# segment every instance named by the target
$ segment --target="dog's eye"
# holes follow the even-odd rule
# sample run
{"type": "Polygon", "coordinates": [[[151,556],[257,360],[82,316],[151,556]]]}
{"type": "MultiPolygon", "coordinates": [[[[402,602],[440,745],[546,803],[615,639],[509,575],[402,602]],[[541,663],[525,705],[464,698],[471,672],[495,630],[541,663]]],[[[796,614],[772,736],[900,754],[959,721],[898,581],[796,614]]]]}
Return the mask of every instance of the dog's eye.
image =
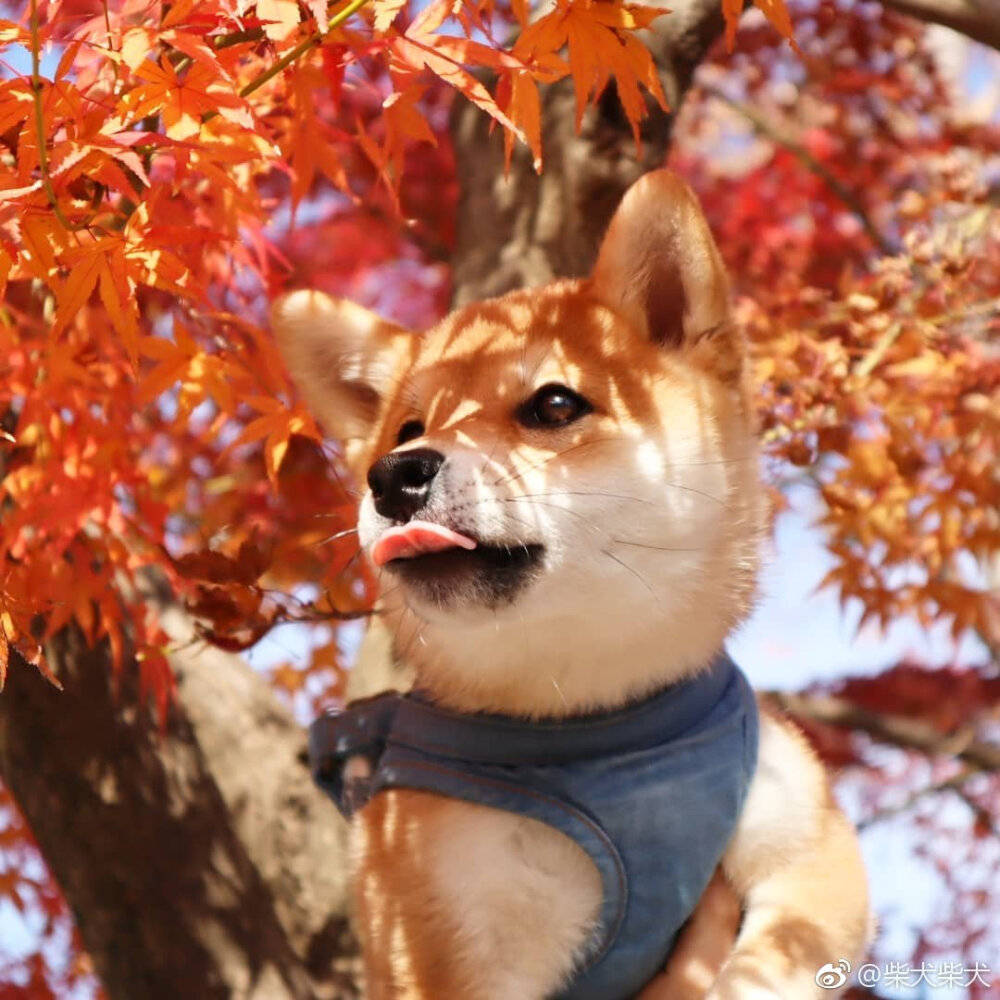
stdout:
{"type": "Polygon", "coordinates": [[[422,436],[425,432],[425,428],[422,422],[415,420],[410,420],[403,424],[400,428],[397,435],[396,444],[398,446],[422,436]]]}
{"type": "Polygon", "coordinates": [[[524,426],[553,428],[567,425],[592,412],[593,408],[589,402],[578,393],[568,387],[556,384],[551,384],[542,387],[518,409],[518,418],[524,426]]]}

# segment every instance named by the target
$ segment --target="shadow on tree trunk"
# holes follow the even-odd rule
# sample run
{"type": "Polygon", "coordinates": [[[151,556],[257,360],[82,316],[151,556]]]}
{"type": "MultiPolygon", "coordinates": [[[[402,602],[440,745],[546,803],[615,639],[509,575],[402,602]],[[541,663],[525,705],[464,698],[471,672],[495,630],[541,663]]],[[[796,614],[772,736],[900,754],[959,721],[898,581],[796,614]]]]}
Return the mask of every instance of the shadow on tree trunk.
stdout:
{"type": "MultiPolygon", "coordinates": [[[[304,761],[305,735],[261,679],[235,657],[190,646],[175,657],[179,695],[164,734],[141,703],[135,668],[113,682],[106,646],[89,649],[78,630],[67,630],[50,651],[50,661],[65,688],[60,692],[23,661],[13,663],[0,706],[0,772],[28,820],[45,857],[71,905],[83,941],[109,996],[127,998],[344,998],[357,996],[354,942],[347,922],[342,823],[334,807],[314,789],[304,761]]],[[[184,617],[168,610],[176,631],[184,617]]]]}

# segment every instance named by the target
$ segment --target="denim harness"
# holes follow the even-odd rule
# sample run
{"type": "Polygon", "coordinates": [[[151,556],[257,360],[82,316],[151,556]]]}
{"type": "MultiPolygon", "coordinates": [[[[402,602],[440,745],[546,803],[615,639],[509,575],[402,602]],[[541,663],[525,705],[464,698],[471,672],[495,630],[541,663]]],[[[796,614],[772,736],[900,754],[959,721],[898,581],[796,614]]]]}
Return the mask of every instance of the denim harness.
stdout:
{"type": "Polygon", "coordinates": [[[541,820],[570,837],[591,857],[602,879],[603,899],[595,932],[584,960],[566,987],[556,994],[559,1000],[623,1000],[634,995],[663,968],[679,930],[692,912],[732,836],[756,764],[758,735],[757,707],[747,680],[724,652],[707,671],[619,711],[566,719],[533,721],[489,714],[462,714],[439,708],[416,692],[406,695],[390,692],[353,703],[345,711],[319,717],[310,729],[310,759],[315,779],[348,818],[383,789],[405,788],[425,790],[541,820]],[[356,755],[367,757],[373,769],[369,777],[344,781],[345,760],[356,755]]]}

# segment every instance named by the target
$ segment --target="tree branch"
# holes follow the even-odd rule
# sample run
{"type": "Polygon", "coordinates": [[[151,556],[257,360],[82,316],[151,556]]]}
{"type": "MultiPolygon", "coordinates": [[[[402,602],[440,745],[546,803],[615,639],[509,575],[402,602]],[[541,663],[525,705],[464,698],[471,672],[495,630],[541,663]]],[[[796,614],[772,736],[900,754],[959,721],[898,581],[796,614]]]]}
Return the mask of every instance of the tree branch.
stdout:
{"type": "Polygon", "coordinates": [[[943,734],[928,724],[907,717],[871,712],[843,698],[832,696],[815,696],[773,691],[763,694],[766,699],[791,715],[864,732],[880,741],[906,749],[918,750],[929,755],[954,757],[980,770],[989,771],[1000,771],[1000,745],[976,738],[971,731],[961,731],[956,734],[943,734]]]}
{"type": "Polygon", "coordinates": [[[734,110],[748,121],[756,132],[791,153],[809,170],[818,176],[838,199],[857,219],[873,244],[885,255],[894,256],[900,249],[884,236],[871,219],[864,206],[847,186],[841,182],[829,168],[812,154],[800,143],[782,132],[766,117],[747,105],[731,98],[718,88],[709,86],[704,88],[705,92],[734,110]]]}
{"type": "MultiPolygon", "coordinates": [[[[888,819],[891,819],[908,811],[923,800],[944,791],[952,791],[959,795],[964,793],[962,786],[970,779],[983,773],[978,767],[966,767],[956,774],[918,789],[897,804],[882,809],[866,817],[856,824],[858,830],[862,831],[888,819]]],[[[968,801],[967,797],[963,800],[968,801]]]]}
{"type": "Polygon", "coordinates": [[[88,228],[89,222],[77,225],[69,222],[63,213],[54,189],[48,164],[47,141],[42,100],[43,86],[40,74],[40,45],[37,0],[31,0],[30,6],[31,62],[31,82],[34,116],[34,122],[38,151],[39,170],[44,191],[54,215],[65,230],[75,232],[88,228]]]}
{"type": "MultiPolygon", "coordinates": [[[[258,74],[239,91],[240,96],[246,98],[278,75],[313,48],[321,44],[328,34],[346,21],[364,6],[369,0],[352,0],[345,7],[330,19],[327,32],[314,31],[269,67],[258,74]]],[[[236,38],[240,41],[246,40],[239,36],[225,36],[215,47],[221,48],[238,43],[229,39],[236,38]]],[[[219,111],[212,111],[202,115],[202,122],[206,122],[218,116],[219,111]]]]}
{"type": "Polygon", "coordinates": [[[1000,0],[882,0],[883,6],[896,12],[929,23],[941,25],[952,29],[980,43],[1000,51],[1000,0]]]}
{"type": "Polygon", "coordinates": [[[326,33],[315,31],[267,69],[258,75],[240,90],[240,96],[247,97],[283,71],[310,49],[320,44],[328,33],[341,25],[366,4],[368,0],[353,0],[331,19],[326,33]]]}

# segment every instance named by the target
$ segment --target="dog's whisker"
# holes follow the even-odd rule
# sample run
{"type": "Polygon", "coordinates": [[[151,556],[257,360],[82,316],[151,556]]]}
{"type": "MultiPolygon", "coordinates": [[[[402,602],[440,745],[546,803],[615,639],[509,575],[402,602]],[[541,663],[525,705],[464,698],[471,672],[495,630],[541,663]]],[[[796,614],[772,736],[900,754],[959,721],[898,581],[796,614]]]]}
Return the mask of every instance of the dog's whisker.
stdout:
{"type": "Polygon", "coordinates": [[[495,441],[493,447],[485,459],[479,471],[480,476],[484,475],[496,452],[501,443],[501,438],[498,436],[495,441]]]}
{"type": "Polygon", "coordinates": [[[430,623],[411,607],[407,606],[407,610],[412,616],[414,627],[406,641],[405,649],[401,650],[397,648],[397,654],[400,661],[405,662],[416,643],[426,646],[423,636],[426,628],[430,623]]]}
{"type": "Polygon", "coordinates": [[[756,461],[759,457],[754,453],[746,455],[732,458],[700,461],[684,462],[670,462],[667,469],[676,469],[715,466],[720,465],[735,464],[752,461],[756,461]]]}
{"type": "MultiPolygon", "coordinates": [[[[540,493],[515,495],[504,499],[515,500],[529,500],[541,497],[585,497],[590,496],[620,499],[656,507],[660,505],[656,501],[641,497],[624,494],[593,490],[587,491],[554,490],[540,493]]],[[[711,501],[728,510],[732,509],[724,500],[711,494],[683,484],[664,481],[661,485],[693,493],[711,501]]]]}
{"type": "MultiPolygon", "coordinates": [[[[532,530],[537,531],[540,526],[516,515],[507,511],[504,515],[504,517],[514,521],[532,530]]],[[[513,502],[507,498],[494,498],[482,498],[474,502],[479,505],[494,503],[508,503],[513,502]]],[[[526,544],[519,541],[517,546],[527,548],[526,544]]]]}
{"type": "Polygon", "coordinates": [[[553,675],[550,675],[550,679],[554,688],[559,696],[565,708],[569,709],[569,704],[561,688],[556,679],[553,675]]]}
{"type": "Polygon", "coordinates": [[[577,491],[560,490],[534,494],[520,494],[511,499],[532,499],[540,497],[581,496],[598,496],[625,500],[655,506],[660,506],[651,500],[630,495],[600,491],[577,491]]]}
{"type": "Polygon", "coordinates": [[[726,510],[730,512],[733,508],[721,498],[707,492],[685,485],[668,481],[664,481],[661,485],[697,495],[711,501],[726,510]]]}
{"type": "MultiPolygon", "coordinates": [[[[361,493],[350,479],[346,480],[339,474],[342,467],[343,455],[328,442],[324,442],[321,448],[322,453],[331,466],[334,478],[344,493],[356,500],[360,500],[361,493]]],[[[332,515],[316,515],[320,516],[334,516],[332,515]]]]}
{"type": "Polygon", "coordinates": [[[639,580],[647,590],[657,605],[662,607],[659,597],[649,584],[645,577],[623,560],[606,549],[601,549],[602,553],[620,565],[639,580]]]}
{"type": "Polygon", "coordinates": [[[398,654],[398,640],[403,624],[406,619],[407,614],[410,610],[409,606],[404,603],[390,644],[391,649],[398,654]]]}
{"type": "Polygon", "coordinates": [[[648,549],[657,551],[683,553],[698,552],[702,551],[702,547],[679,547],[661,546],[625,539],[615,537],[611,539],[613,543],[648,549]]]}
{"type": "Polygon", "coordinates": [[[384,591],[380,591],[379,601],[373,606],[377,613],[384,614],[396,609],[386,606],[386,599],[394,595],[402,589],[402,584],[397,584],[396,586],[384,591]]]}
{"type": "MultiPolygon", "coordinates": [[[[542,507],[551,508],[575,517],[590,525],[596,531],[603,530],[591,519],[579,512],[557,504],[546,503],[543,501],[535,499],[528,499],[524,501],[530,506],[534,505],[542,507]]],[[[496,498],[496,502],[505,503],[514,503],[519,502],[520,498],[496,498]]]]}
{"type": "Polygon", "coordinates": [[[357,534],[357,527],[355,527],[337,532],[322,539],[313,544],[320,545],[324,544],[357,534]]]}
{"type": "MultiPolygon", "coordinates": [[[[611,437],[606,437],[586,441],[568,448],[558,451],[539,462],[533,463],[520,471],[494,481],[491,486],[495,487],[505,485],[518,479],[529,472],[541,469],[556,459],[583,448],[599,444],[620,442],[621,438],[611,437]]],[[[743,463],[757,460],[758,456],[754,452],[746,455],[729,458],[684,462],[670,461],[665,470],[718,466],[743,463]]]]}
{"type": "Polygon", "coordinates": [[[354,564],[362,556],[362,550],[359,548],[343,566],[337,575],[338,579],[346,574],[351,569],[354,564]]]}

